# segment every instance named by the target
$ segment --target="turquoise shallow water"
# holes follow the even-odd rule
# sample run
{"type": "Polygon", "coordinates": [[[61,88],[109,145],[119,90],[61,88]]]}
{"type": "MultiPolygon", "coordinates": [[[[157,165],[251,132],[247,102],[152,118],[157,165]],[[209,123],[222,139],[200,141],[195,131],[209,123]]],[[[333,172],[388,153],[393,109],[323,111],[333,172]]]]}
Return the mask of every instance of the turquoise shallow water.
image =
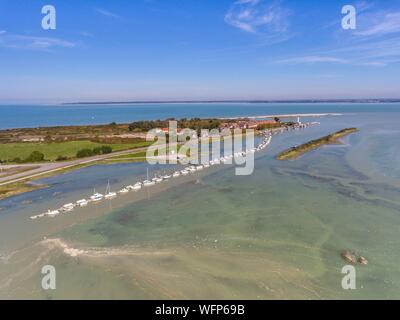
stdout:
{"type": "Polygon", "coordinates": [[[41,299],[74,298],[171,299],[199,298],[309,299],[387,299],[400,298],[400,239],[400,183],[399,113],[376,112],[321,119],[321,126],[276,136],[268,149],[257,157],[255,174],[238,178],[231,167],[226,167],[177,182],[161,190],[109,205],[89,208],[70,216],[33,225],[26,218],[33,208],[20,202],[29,199],[35,201],[34,208],[46,207],[49,203],[76,197],[76,186],[80,185],[79,192],[88,192],[93,184],[102,185],[110,174],[115,178],[112,182],[115,187],[143,174],[146,166],[137,164],[93,167],[48,180],[50,188],[14,198],[12,204],[2,202],[0,240],[1,250],[0,297],[36,298],[41,299]],[[323,147],[291,162],[279,162],[273,157],[283,149],[349,126],[360,127],[360,132],[344,139],[343,144],[323,147]],[[339,254],[345,248],[369,258],[368,266],[357,266],[357,289],[349,291],[341,289],[341,269],[345,264],[339,254]],[[40,288],[40,268],[45,264],[53,264],[57,271],[57,290],[49,292],[40,288]],[[50,200],[45,196],[56,191],[61,193],[50,200]]]}

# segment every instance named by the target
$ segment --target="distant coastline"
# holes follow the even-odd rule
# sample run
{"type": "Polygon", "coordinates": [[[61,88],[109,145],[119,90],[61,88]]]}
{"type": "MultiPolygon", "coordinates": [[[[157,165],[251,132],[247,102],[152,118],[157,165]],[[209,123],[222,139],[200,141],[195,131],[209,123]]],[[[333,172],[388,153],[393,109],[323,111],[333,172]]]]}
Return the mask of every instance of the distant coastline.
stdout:
{"type": "Polygon", "coordinates": [[[139,100],[127,101],[105,101],[71,102],[67,102],[61,104],[63,105],[96,105],[139,104],[180,104],[185,103],[189,104],[210,103],[400,103],[400,98],[393,99],[383,98],[378,99],[321,99],[287,100],[197,100],[173,100],[169,101],[165,100],[153,100],[143,101],[139,100]]]}

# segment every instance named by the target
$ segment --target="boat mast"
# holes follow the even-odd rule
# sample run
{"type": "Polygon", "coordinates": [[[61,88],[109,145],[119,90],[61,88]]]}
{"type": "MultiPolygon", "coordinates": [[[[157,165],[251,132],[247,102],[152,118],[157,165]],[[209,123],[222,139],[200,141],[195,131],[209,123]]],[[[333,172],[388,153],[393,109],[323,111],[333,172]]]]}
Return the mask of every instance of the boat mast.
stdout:
{"type": "Polygon", "coordinates": [[[108,182],[106,190],[106,194],[110,193],[111,189],[110,191],[110,184],[108,179],[108,182]]]}

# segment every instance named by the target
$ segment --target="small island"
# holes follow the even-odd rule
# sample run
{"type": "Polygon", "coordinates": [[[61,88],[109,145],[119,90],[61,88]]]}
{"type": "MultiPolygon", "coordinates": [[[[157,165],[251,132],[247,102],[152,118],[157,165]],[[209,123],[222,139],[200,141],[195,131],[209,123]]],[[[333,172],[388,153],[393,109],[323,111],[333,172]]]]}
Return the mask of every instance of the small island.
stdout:
{"type": "Polygon", "coordinates": [[[324,145],[337,143],[340,138],[358,131],[358,128],[347,128],[337,132],[321,138],[314,140],[310,141],[299,146],[294,147],[284,151],[276,157],[279,160],[294,160],[306,153],[316,149],[324,145]]]}

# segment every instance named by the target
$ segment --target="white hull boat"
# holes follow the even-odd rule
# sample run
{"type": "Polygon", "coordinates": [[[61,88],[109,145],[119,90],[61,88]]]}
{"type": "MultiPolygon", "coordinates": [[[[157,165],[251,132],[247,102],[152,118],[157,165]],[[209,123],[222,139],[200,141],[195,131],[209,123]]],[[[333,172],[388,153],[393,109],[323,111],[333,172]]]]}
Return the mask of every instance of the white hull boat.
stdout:
{"type": "Polygon", "coordinates": [[[88,201],[85,199],[80,199],[82,200],[78,200],[76,203],[78,206],[83,207],[88,205],[88,201]]]}
{"type": "Polygon", "coordinates": [[[104,196],[103,195],[98,193],[94,193],[90,198],[91,201],[93,202],[97,202],[102,200],[104,196]]]}
{"type": "Polygon", "coordinates": [[[147,187],[155,185],[155,182],[153,181],[146,180],[143,182],[143,186],[147,187]]]}

